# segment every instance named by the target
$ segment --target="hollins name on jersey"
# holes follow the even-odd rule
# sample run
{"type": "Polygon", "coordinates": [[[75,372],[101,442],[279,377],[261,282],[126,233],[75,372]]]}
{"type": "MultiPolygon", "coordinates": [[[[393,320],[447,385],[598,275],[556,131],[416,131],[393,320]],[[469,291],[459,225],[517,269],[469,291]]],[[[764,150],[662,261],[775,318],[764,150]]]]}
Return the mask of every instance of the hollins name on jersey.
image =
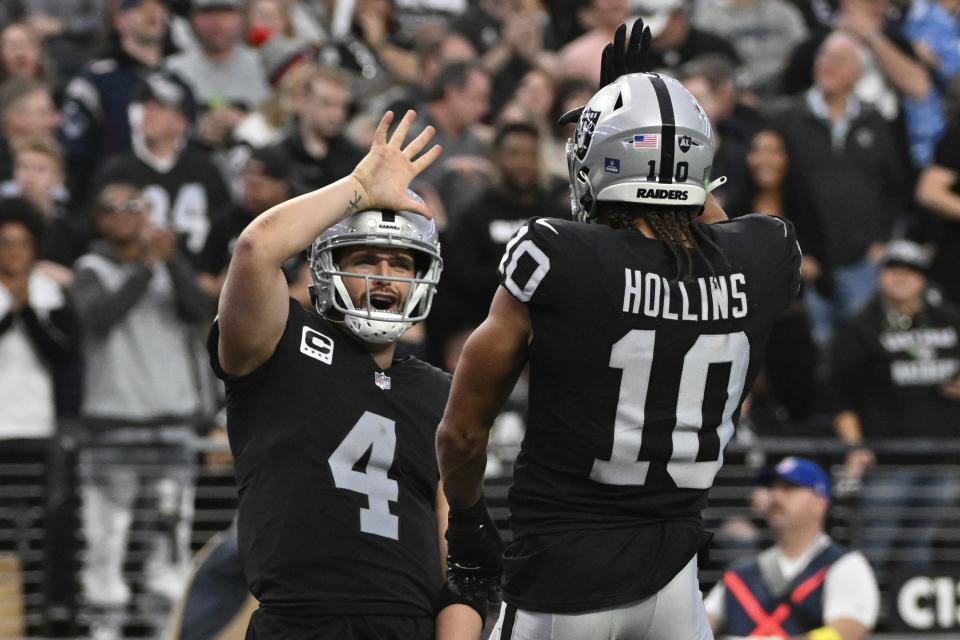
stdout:
{"type": "Polygon", "coordinates": [[[625,280],[622,312],[669,320],[700,321],[712,321],[746,317],[748,308],[746,291],[746,279],[743,273],[726,274],[708,277],[698,277],[692,282],[671,282],[656,273],[624,268],[625,280]]]}

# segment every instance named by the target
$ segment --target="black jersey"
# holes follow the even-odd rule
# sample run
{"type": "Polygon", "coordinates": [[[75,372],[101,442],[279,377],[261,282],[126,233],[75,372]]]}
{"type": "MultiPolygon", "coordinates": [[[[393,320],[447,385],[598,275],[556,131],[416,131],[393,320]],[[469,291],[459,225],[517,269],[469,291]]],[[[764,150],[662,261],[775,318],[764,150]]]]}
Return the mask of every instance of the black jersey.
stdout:
{"type": "Polygon", "coordinates": [[[705,539],[698,519],[739,415],[740,406],[760,368],[771,324],[797,294],[800,253],[791,224],[777,217],[750,215],[701,228],[723,253],[706,249],[716,274],[698,260],[693,280],[675,281],[676,261],[666,244],[630,230],[617,230],[605,225],[535,218],[519,230],[508,246],[500,266],[502,285],[529,308],[533,334],[529,349],[530,375],[528,427],[514,469],[514,482],[510,492],[511,524],[518,541],[506,554],[505,591],[508,599],[525,609],[561,611],[604,606],[653,594],[686,564],[705,539]],[[578,585],[579,599],[557,590],[557,582],[578,585]],[[561,566],[565,576],[544,580],[552,566],[561,566]]]}
{"type": "Polygon", "coordinates": [[[188,147],[182,151],[173,166],[162,170],[148,164],[133,151],[113,157],[105,163],[98,177],[99,183],[119,182],[130,183],[142,190],[144,199],[149,203],[151,220],[157,227],[174,230],[183,247],[192,258],[203,249],[211,224],[211,213],[230,202],[230,194],[220,171],[204,152],[188,147]]]}
{"type": "Polygon", "coordinates": [[[439,474],[434,441],[449,390],[450,376],[412,357],[396,361],[383,372],[362,344],[346,335],[335,325],[291,300],[287,326],[271,359],[242,378],[226,375],[217,363],[218,326],[214,324],[207,347],[216,371],[226,384],[228,435],[234,459],[239,493],[238,518],[239,548],[250,590],[268,611],[296,616],[367,615],[432,616],[433,602],[442,580],[435,511],[439,474]]]}

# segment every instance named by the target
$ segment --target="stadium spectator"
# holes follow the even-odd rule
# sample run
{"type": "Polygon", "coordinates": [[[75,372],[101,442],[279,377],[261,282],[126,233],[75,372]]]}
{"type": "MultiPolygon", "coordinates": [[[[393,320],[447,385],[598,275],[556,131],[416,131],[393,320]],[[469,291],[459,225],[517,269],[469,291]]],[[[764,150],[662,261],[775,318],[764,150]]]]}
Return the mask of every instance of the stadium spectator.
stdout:
{"type": "Polygon", "coordinates": [[[49,57],[56,70],[58,77],[65,80],[73,77],[80,67],[91,59],[101,48],[103,37],[104,16],[108,9],[108,0],[24,0],[25,8],[25,22],[31,26],[43,44],[44,51],[49,57]]]}
{"type": "Polygon", "coordinates": [[[156,71],[145,78],[135,103],[142,109],[141,123],[133,132],[133,147],[131,151],[116,156],[105,163],[97,177],[98,184],[111,183],[133,184],[140,191],[148,206],[151,221],[156,227],[173,232],[184,255],[195,258],[204,246],[210,226],[212,211],[230,202],[230,194],[222,176],[205,151],[187,146],[186,136],[193,113],[193,106],[189,90],[174,77],[156,71]]]}
{"type": "Polygon", "coordinates": [[[507,242],[526,221],[534,216],[567,217],[568,213],[542,185],[539,149],[540,131],[530,123],[507,123],[498,130],[492,143],[491,155],[496,171],[496,181],[465,206],[461,213],[451,224],[445,236],[445,278],[440,290],[445,298],[441,308],[455,310],[453,316],[443,318],[452,330],[479,325],[485,317],[498,285],[497,268],[507,242]]]}
{"type": "Polygon", "coordinates": [[[787,58],[797,44],[806,39],[808,32],[800,11],[786,0],[705,0],[696,4],[692,22],[696,28],[717,35],[733,45],[743,62],[737,73],[737,84],[740,89],[759,96],[772,96],[778,92],[780,76],[787,58]]]}
{"type": "Polygon", "coordinates": [[[948,105],[949,127],[936,147],[932,163],[924,169],[919,178],[916,189],[916,200],[934,214],[928,237],[936,243],[936,251],[930,271],[930,278],[952,303],[960,305],[960,79],[954,79],[950,86],[948,105]]]}
{"type": "Polygon", "coordinates": [[[641,0],[639,10],[641,16],[650,28],[653,37],[649,59],[649,64],[652,69],[671,69],[704,55],[714,54],[726,57],[730,63],[737,67],[741,64],[741,59],[733,45],[728,41],[714,34],[700,30],[691,24],[688,13],[689,9],[684,6],[683,0],[641,0]]]}
{"type": "Polygon", "coordinates": [[[193,436],[201,408],[196,363],[188,337],[190,323],[212,319],[213,301],[196,285],[196,277],[188,262],[179,254],[172,231],[155,227],[150,221],[146,200],[135,186],[114,182],[99,189],[93,213],[94,224],[101,237],[77,263],[73,291],[84,337],[85,379],[82,413],[90,438],[79,453],[80,461],[83,533],[88,549],[81,574],[84,597],[91,610],[93,628],[104,637],[116,637],[132,592],[122,573],[137,499],[145,502],[142,512],[147,541],[143,586],[148,591],[173,601],[183,589],[189,565],[193,504],[194,465],[193,436]]]}
{"type": "Polygon", "coordinates": [[[12,180],[0,183],[0,197],[24,197],[41,213],[46,224],[51,223],[55,218],[65,216],[69,195],[64,184],[65,178],[62,155],[54,140],[39,138],[18,142],[14,148],[14,168],[12,180]]]}
{"type": "Polygon", "coordinates": [[[418,110],[418,127],[432,125],[436,128],[435,140],[444,150],[443,158],[426,169],[420,178],[437,189],[450,220],[455,219],[463,205],[492,180],[492,165],[486,157],[486,145],[482,136],[480,123],[488,111],[491,81],[485,69],[476,62],[461,61],[448,63],[437,75],[427,97],[426,105],[418,110]]]}
{"type": "Polygon", "coordinates": [[[532,68],[523,75],[515,86],[508,100],[497,116],[497,121],[501,123],[514,122],[533,122],[542,133],[548,133],[554,124],[550,119],[551,109],[555,100],[556,82],[553,76],[541,68],[532,68]]]}
{"type": "Polygon", "coordinates": [[[12,178],[13,166],[12,145],[28,140],[53,138],[59,117],[48,86],[38,81],[22,79],[12,79],[0,86],[0,144],[0,180],[12,178]]]}
{"type": "Polygon", "coordinates": [[[629,14],[629,5],[627,0],[590,0],[590,6],[593,25],[587,32],[568,43],[557,52],[556,71],[561,77],[586,79],[596,87],[600,77],[599,67],[596,63],[607,43],[613,40],[614,33],[618,26],[625,21],[629,14]]]}
{"type": "Polygon", "coordinates": [[[904,15],[898,26],[902,34],[909,39],[917,56],[928,72],[932,81],[930,91],[922,98],[904,97],[904,106],[911,152],[915,164],[921,168],[931,163],[936,144],[946,129],[946,118],[942,106],[942,97],[950,79],[960,73],[960,26],[954,18],[934,0],[906,0],[899,8],[904,15]]]}
{"type": "MultiPolygon", "coordinates": [[[[945,63],[944,73],[960,72],[960,57],[958,31],[955,23],[948,37],[936,23],[937,17],[925,20],[912,10],[901,25],[886,17],[892,6],[891,0],[848,0],[837,23],[837,27],[855,35],[870,52],[885,80],[900,96],[909,151],[915,165],[922,166],[929,162],[936,140],[943,131],[943,115],[940,108],[940,98],[933,76],[938,70],[935,65],[945,63]],[[901,50],[892,39],[888,43],[885,28],[888,24],[894,38],[907,45],[901,50]],[[945,53],[949,56],[941,61],[937,57],[945,53]],[[935,46],[939,49],[935,53],[931,46],[935,46]]],[[[942,12],[938,12],[948,25],[952,21],[942,12]]]]}
{"type": "Polygon", "coordinates": [[[926,274],[929,267],[929,253],[914,242],[900,240],[889,243],[882,259],[877,295],[859,315],[843,324],[834,343],[832,361],[836,408],[834,424],[840,438],[853,448],[845,462],[846,476],[863,482],[860,501],[858,543],[881,576],[886,574],[894,547],[907,547],[903,560],[928,567],[933,563],[931,545],[938,521],[932,514],[907,518],[905,508],[920,507],[931,511],[954,504],[960,492],[960,475],[955,470],[922,472],[908,469],[879,471],[869,469],[878,461],[872,447],[905,439],[955,438],[960,418],[960,311],[927,286],[926,274]]]}
{"type": "Polygon", "coordinates": [[[764,516],[774,534],[775,545],[755,556],[736,562],[725,571],[722,578],[703,600],[713,632],[735,637],[760,636],[770,638],[802,637],[859,640],[874,628],[881,605],[875,576],[861,552],[851,551],[835,543],[824,531],[831,496],[829,476],[818,464],[805,458],[789,457],[761,473],[760,480],[766,486],[764,516]]]}
{"type": "Polygon", "coordinates": [[[69,195],[64,184],[64,171],[62,155],[54,140],[34,139],[20,142],[14,147],[15,165],[13,179],[0,184],[0,197],[23,197],[41,214],[44,230],[37,244],[38,269],[54,279],[63,287],[68,287],[72,279],[71,267],[74,261],[86,252],[90,236],[86,218],[69,210],[69,195]]]}
{"type": "Polygon", "coordinates": [[[247,112],[260,104],[270,91],[260,57],[249,47],[242,42],[245,0],[191,0],[190,20],[198,41],[198,47],[171,56],[167,61],[167,68],[175,72],[190,85],[201,113],[197,127],[198,138],[209,147],[218,147],[227,142],[247,112]]]}
{"type": "MultiPolygon", "coordinates": [[[[291,170],[291,160],[280,148],[274,147],[254,150],[242,174],[242,201],[236,205],[230,204],[220,207],[215,213],[212,227],[197,261],[199,282],[212,298],[218,298],[237,239],[245,227],[258,215],[291,197],[289,181],[291,170]]],[[[300,274],[287,268],[283,270],[290,281],[300,274]]],[[[290,265],[297,266],[303,263],[302,259],[290,265]]],[[[306,300],[309,307],[309,296],[306,300]]]]}
{"type": "Polygon", "coordinates": [[[363,43],[369,49],[385,72],[384,83],[410,83],[416,80],[419,69],[419,56],[414,47],[414,43],[405,36],[397,19],[397,9],[394,0],[358,0],[354,10],[352,30],[358,41],[363,43]]]}
{"type": "MultiPolygon", "coordinates": [[[[415,109],[424,104],[438,72],[448,64],[453,62],[474,60],[478,56],[478,52],[468,39],[458,33],[445,31],[442,35],[424,42],[419,54],[420,66],[416,81],[406,86],[397,87],[394,91],[399,94],[390,101],[389,109],[396,113],[404,113],[410,109],[415,109]]],[[[375,115],[370,118],[375,126],[375,115]]]]}
{"type": "Polygon", "coordinates": [[[843,32],[835,32],[826,39],[817,55],[814,86],[777,117],[775,126],[785,140],[790,163],[788,178],[793,184],[797,198],[795,223],[801,234],[822,233],[821,267],[833,273],[831,287],[824,296],[811,286],[805,290],[816,339],[820,345],[828,343],[838,318],[852,316],[865,305],[874,291],[876,255],[890,236],[896,221],[906,210],[909,194],[902,164],[898,157],[892,128],[878,113],[855,97],[854,89],[864,67],[864,55],[853,37],[843,32]]]}
{"type": "Polygon", "coordinates": [[[812,84],[816,57],[827,37],[838,30],[851,34],[860,46],[863,59],[862,72],[853,92],[859,101],[870,105],[894,126],[894,139],[896,152],[905,173],[910,170],[910,139],[912,122],[904,117],[903,100],[924,101],[929,95],[932,87],[929,73],[915,53],[910,41],[902,34],[896,23],[886,17],[891,0],[839,0],[838,7],[829,23],[812,30],[809,38],[794,49],[782,76],[784,92],[791,95],[806,91],[812,84]]]}
{"type": "Polygon", "coordinates": [[[523,0],[482,0],[471,4],[464,12],[451,22],[450,30],[467,38],[480,57],[480,62],[492,76],[491,100],[491,114],[498,114],[512,93],[517,83],[531,68],[540,66],[553,67],[550,55],[544,52],[544,11],[523,0]]]}
{"type": "Polygon", "coordinates": [[[25,630],[30,636],[43,635],[43,595],[38,591],[43,579],[25,578],[45,571],[54,552],[42,538],[38,543],[29,539],[28,530],[44,527],[48,457],[51,441],[57,431],[56,367],[76,357],[78,334],[77,321],[66,293],[57,282],[36,268],[39,239],[43,233],[43,223],[38,213],[23,199],[0,199],[0,464],[17,466],[0,481],[4,492],[0,500],[5,524],[15,532],[13,538],[0,544],[2,551],[31,552],[19,559],[23,584],[18,586],[25,595],[25,630]],[[29,556],[35,552],[41,554],[39,558],[29,556]]]}
{"type": "Polygon", "coordinates": [[[258,48],[275,37],[286,38],[294,38],[293,26],[289,10],[292,0],[249,0],[246,9],[245,22],[246,40],[249,45],[258,48]]]}
{"type": "Polygon", "coordinates": [[[160,67],[163,59],[163,49],[167,26],[168,8],[165,0],[119,0],[111,17],[118,47],[108,56],[85,65],[66,87],[60,135],[67,159],[68,186],[73,197],[79,202],[85,201],[92,175],[105,158],[131,148],[131,125],[128,115],[128,109],[140,86],[144,75],[160,67]]]}
{"type": "Polygon", "coordinates": [[[706,54],[691,60],[679,67],[676,72],[677,79],[700,101],[717,134],[718,142],[711,178],[727,177],[727,184],[716,193],[717,200],[725,206],[728,200],[742,197],[739,192],[743,190],[748,182],[745,158],[752,137],[764,123],[765,119],[756,109],[743,103],[736,84],[734,67],[726,57],[716,54],[706,54]]]}
{"type": "Polygon", "coordinates": [[[250,156],[251,150],[279,143],[288,134],[298,107],[305,98],[309,79],[314,72],[315,47],[301,40],[276,36],[258,48],[272,91],[254,110],[247,113],[232,133],[233,146],[217,159],[228,182],[234,201],[242,197],[242,173],[250,156]]]}
{"type": "MultiPolygon", "coordinates": [[[[803,300],[798,298],[777,320],[773,328],[762,372],[750,394],[749,417],[754,427],[762,435],[785,435],[784,431],[822,409],[818,402],[815,371],[818,364],[817,350],[812,338],[809,318],[803,300]]],[[[775,130],[763,128],[752,137],[746,157],[747,175],[744,188],[738,191],[738,200],[726,200],[726,209],[731,218],[753,213],[759,213],[793,219],[795,200],[787,176],[789,161],[783,139],[775,130]]],[[[801,260],[801,275],[807,286],[815,286],[821,272],[820,263],[815,257],[817,233],[811,234],[813,240],[809,243],[797,234],[803,253],[801,260]]]]}
{"type": "Polygon", "coordinates": [[[11,78],[21,78],[37,80],[52,84],[54,77],[53,71],[44,57],[41,42],[34,30],[27,23],[12,23],[0,30],[0,84],[11,78]]]}
{"type": "Polygon", "coordinates": [[[296,116],[285,136],[278,144],[290,158],[292,165],[290,181],[295,194],[304,193],[325,186],[351,170],[363,155],[363,151],[344,135],[344,130],[351,100],[349,76],[337,69],[321,67],[314,69],[305,82],[305,92],[296,105],[296,116]]]}

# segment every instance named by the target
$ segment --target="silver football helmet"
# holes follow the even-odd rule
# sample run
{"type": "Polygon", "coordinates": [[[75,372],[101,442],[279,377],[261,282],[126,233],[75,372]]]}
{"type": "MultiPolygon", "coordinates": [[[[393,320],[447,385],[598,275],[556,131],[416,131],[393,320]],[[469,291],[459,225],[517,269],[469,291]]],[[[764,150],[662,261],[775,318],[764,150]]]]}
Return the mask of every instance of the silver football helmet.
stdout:
{"type": "MultiPolygon", "coordinates": [[[[426,318],[429,313],[442,267],[437,230],[434,222],[416,213],[407,211],[365,210],[352,215],[323,232],[312,244],[309,261],[312,280],[311,294],[317,310],[322,316],[339,321],[339,317],[331,318],[331,311],[341,315],[345,327],[366,342],[382,344],[394,341],[411,325],[426,318]],[[369,245],[408,249],[414,253],[416,270],[414,278],[375,276],[340,271],[334,256],[336,249],[357,245],[369,245]],[[385,280],[410,282],[410,289],[400,312],[376,310],[371,301],[370,280],[385,280]],[[343,281],[344,276],[364,278],[366,286],[366,308],[356,308],[348,293],[343,281]]],[[[420,199],[412,192],[408,192],[411,198],[420,199]]]]}
{"type": "Polygon", "coordinates": [[[571,206],[575,220],[588,221],[596,218],[597,201],[613,201],[689,207],[698,212],[705,202],[714,154],[714,136],[708,117],[696,99],[675,79],[654,73],[632,73],[620,77],[594,94],[581,113],[574,138],[568,140],[566,150],[571,186],[571,206]]]}

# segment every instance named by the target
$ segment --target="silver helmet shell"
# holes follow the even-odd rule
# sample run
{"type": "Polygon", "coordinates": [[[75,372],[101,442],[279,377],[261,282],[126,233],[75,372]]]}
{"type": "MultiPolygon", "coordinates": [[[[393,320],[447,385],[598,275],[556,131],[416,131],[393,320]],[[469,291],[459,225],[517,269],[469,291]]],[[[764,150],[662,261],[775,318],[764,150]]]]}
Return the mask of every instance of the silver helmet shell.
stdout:
{"type": "MultiPolygon", "coordinates": [[[[339,321],[341,316],[343,324],[363,341],[378,344],[388,343],[395,340],[414,323],[425,319],[429,313],[442,267],[437,230],[434,222],[417,213],[406,211],[366,210],[351,215],[323,232],[312,244],[309,261],[312,283],[311,293],[318,313],[327,318],[339,321]],[[374,276],[341,271],[333,258],[337,249],[358,245],[375,246],[406,249],[414,252],[416,271],[413,278],[374,276]],[[370,280],[387,280],[409,282],[410,288],[400,313],[375,310],[370,301],[370,280]],[[356,308],[347,291],[343,281],[344,276],[365,278],[367,304],[361,309],[356,308]]],[[[415,199],[415,194],[408,192],[415,199]]]]}
{"type": "Polygon", "coordinates": [[[653,73],[633,73],[620,77],[594,94],[579,117],[575,137],[567,141],[567,156],[571,187],[571,205],[575,219],[586,221],[596,218],[597,201],[612,201],[690,207],[697,212],[705,203],[715,147],[713,131],[707,115],[694,97],[675,79],[653,73]]]}

